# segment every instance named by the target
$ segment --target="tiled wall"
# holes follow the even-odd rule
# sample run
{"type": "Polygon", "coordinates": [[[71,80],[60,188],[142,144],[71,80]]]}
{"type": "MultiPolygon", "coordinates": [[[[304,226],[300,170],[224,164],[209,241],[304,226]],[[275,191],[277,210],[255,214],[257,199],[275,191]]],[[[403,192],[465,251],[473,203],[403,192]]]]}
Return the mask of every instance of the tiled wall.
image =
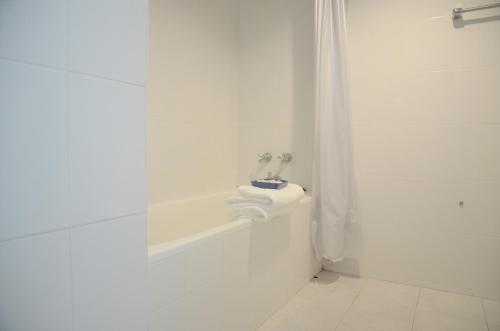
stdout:
{"type": "MultiPolygon", "coordinates": [[[[500,123],[500,13],[498,9],[467,14],[454,27],[450,10],[458,4],[450,0],[403,1],[399,0],[370,1],[366,0],[349,0],[348,5],[348,34],[354,137],[354,149],[359,187],[364,250],[364,256],[358,261],[350,261],[348,270],[358,269],[363,275],[500,299],[500,123]]],[[[488,1],[462,1],[462,7],[484,4],[488,1]]]]}
{"type": "Polygon", "coordinates": [[[0,331],[145,330],[146,219],[145,156],[145,52],[147,45],[147,1],[88,0],[0,1],[0,278],[0,331]]]}
{"type": "Polygon", "coordinates": [[[231,0],[204,1],[152,0],[151,5],[148,101],[149,105],[149,198],[152,203],[227,190],[238,184],[246,184],[252,176],[262,177],[278,169],[280,163],[277,157],[284,152],[290,152],[295,156],[291,165],[281,175],[308,187],[310,186],[311,142],[311,131],[313,107],[313,38],[314,0],[237,1],[231,0]],[[273,162],[259,172],[258,155],[270,151],[274,156],[273,162]]]}
{"type": "Polygon", "coordinates": [[[295,158],[290,165],[285,169],[282,176],[309,188],[311,181],[312,121],[314,102],[313,86],[314,60],[314,0],[260,0],[254,1],[242,0],[240,7],[240,62],[239,156],[238,175],[238,183],[247,183],[253,175],[260,178],[271,172],[275,173],[280,166],[280,162],[277,158],[282,152],[291,152],[295,158]],[[270,151],[274,157],[273,162],[263,169],[260,168],[257,155],[270,151]]]}
{"type": "Polygon", "coordinates": [[[149,108],[148,132],[149,148],[149,198],[152,203],[232,189],[235,185],[238,141],[237,128],[238,102],[238,1],[230,0],[205,1],[201,0],[151,0],[148,98],[149,108]]]}

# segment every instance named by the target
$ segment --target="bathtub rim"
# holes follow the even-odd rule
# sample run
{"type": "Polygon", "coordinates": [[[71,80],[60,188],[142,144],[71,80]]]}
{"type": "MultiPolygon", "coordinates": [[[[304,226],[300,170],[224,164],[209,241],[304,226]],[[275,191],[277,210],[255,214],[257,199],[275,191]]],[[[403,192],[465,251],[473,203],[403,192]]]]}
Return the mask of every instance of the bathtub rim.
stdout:
{"type": "Polygon", "coordinates": [[[148,247],[148,258],[149,262],[153,262],[161,260],[179,252],[190,246],[195,245],[205,240],[214,239],[223,235],[243,229],[249,228],[252,224],[252,220],[248,218],[236,220],[223,225],[197,233],[171,241],[154,245],[148,247]]]}
{"type": "MultiPolygon", "coordinates": [[[[206,240],[214,239],[223,235],[244,229],[249,228],[254,224],[260,224],[255,222],[250,218],[242,218],[237,220],[231,221],[229,223],[183,237],[175,240],[159,244],[148,246],[148,262],[151,263],[156,262],[169,257],[182,251],[193,245],[196,245],[206,240]]],[[[297,205],[311,201],[311,197],[309,195],[305,195],[302,199],[299,200],[297,205]]]]}

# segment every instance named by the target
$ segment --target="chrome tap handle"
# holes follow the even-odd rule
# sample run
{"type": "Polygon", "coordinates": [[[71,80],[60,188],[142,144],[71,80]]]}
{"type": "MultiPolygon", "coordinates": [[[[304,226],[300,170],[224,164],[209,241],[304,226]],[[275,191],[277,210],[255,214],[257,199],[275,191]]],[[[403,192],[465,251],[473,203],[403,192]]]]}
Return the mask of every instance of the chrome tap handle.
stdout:
{"type": "Polygon", "coordinates": [[[258,155],[259,157],[259,162],[264,162],[269,163],[272,159],[272,154],[268,152],[266,152],[266,153],[258,155]]]}
{"type": "Polygon", "coordinates": [[[291,162],[293,158],[291,153],[282,153],[281,156],[278,157],[278,159],[280,159],[282,163],[289,163],[291,162]]]}

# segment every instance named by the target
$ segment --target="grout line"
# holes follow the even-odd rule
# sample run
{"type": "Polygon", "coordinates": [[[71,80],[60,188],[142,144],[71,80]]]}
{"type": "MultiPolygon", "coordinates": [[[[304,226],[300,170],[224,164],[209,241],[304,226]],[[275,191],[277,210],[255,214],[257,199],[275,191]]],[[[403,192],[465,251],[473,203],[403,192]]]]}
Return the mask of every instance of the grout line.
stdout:
{"type": "MultiPolygon", "coordinates": [[[[69,51],[70,29],[70,6],[69,1],[64,1],[65,11],[65,48],[64,69],[65,88],[64,95],[65,109],[64,113],[65,119],[66,153],[67,191],[67,201],[66,208],[67,218],[70,219],[71,211],[71,158],[70,154],[71,152],[70,139],[71,133],[70,129],[71,117],[69,88],[69,77],[67,70],[69,67],[69,51]]],[[[74,280],[73,263],[72,238],[71,230],[67,229],[68,240],[69,268],[69,275],[70,287],[69,291],[70,303],[70,330],[73,331],[75,328],[75,301],[74,288],[75,284],[74,280]]]]}
{"type": "Polygon", "coordinates": [[[342,323],[349,310],[350,310],[354,303],[357,299],[362,291],[367,279],[365,278],[361,278],[363,282],[359,289],[347,308],[343,313],[342,316],[337,324],[334,326],[333,331],[337,330],[337,329],[342,323]]]}
{"type": "Polygon", "coordinates": [[[64,68],[48,65],[43,64],[39,63],[20,60],[18,60],[11,58],[3,56],[0,56],[0,61],[12,63],[12,64],[23,65],[30,67],[35,67],[39,69],[43,69],[60,72],[66,72],[68,71],[64,68]]]}
{"type": "Polygon", "coordinates": [[[32,234],[22,235],[6,239],[0,240],[0,244],[8,242],[17,240],[30,238],[54,233],[61,232],[68,230],[71,230],[93,225],[98,224],[106,223],[107,222],[118,221],[124,218],[146,214],[147,212],[145,209],[144,211],[136,212],[115,217],[111,218],[101,219],[100,220],[71,226],[67,226],[50,230],[38,232],[32,234]]]}
{"type": "Polygon", "coordinates": [[[417,312],[419,303],[422,290],[422,289],[420,286],[419,289],[418,293],[417,302],[414,311],[411,323],[411,330],[413,331],[414,329],[414,325],[417,312]]]}
{"type": "Polygon", "coordinates": [[[83,76],[85,77],[103,80],[112,82],[119,83],[131,86],[146,88],[146,86],[141,84],[135,83],[130,82],[116,79],[98,75],[94,74],[85,73],[73,70],[67,70],[68,73],[75,75],[83,76]]]}
{"type": "Polygon", "coordinates": [[[69,249],[70,267],[69,265],[70,273],[70,295],[71,303],[70,301],[71,315],[71,330],[74,330],[75,326],[75,308],[74,281],[73,262],[72,241],[71,231],[69,230],[68,230],[69,249]]]}
{"type": "MultiPolygon", "coordinates": [[[[66,149],[67,165],[66,169],[67,173],[67,202],[66,206],[68,219],[70,219],[71,211],[71,201],[72,191],[71,176],[72,172],[71,165],[71,113],[70,104],[71,106],[70,97],[70,78],[67,69],[69,69],[69,52],[70,30],[70,6],[69,1],[65,1],[65,14],[66,18],[65,27],[65,41],[66,45],[65,50],[65,89],[64,94],[65,109],[64,116],[65,114],[66,134],[66,149]]],[[[75,293],[74,289],[75,285],[74,277],[73,262],[72,237],[71,230],[68,229],[69,257],[70,287],[69,296],[70,294],[70,313],[71,317],[70,326],[71,331],[75,330],[75,293]]]]}
{"type": "Polygon", "coordinates": [[[14,64],[23,65],[40,69],[43,69],[76,75],[113,82],[127,85],[132,86],[145,88],[146,86],[142,84],[134,83],[126,81],[115,79],[94,74],[85,73],[73,70],[67,69],[36,63],[27,62],[4,57],[0,57],[0,61],[9,62],[14,64]]]}
{"type": "Polygon", "coordinates": [[[483,313],[483,315],[484,321],[486,325],[486,329],[489,331],[490,329],[489,324],[487,318],[486,311],[484,307],[484,303],[482,299],[480,298],[478,298],[480,301],[483,313]]]}

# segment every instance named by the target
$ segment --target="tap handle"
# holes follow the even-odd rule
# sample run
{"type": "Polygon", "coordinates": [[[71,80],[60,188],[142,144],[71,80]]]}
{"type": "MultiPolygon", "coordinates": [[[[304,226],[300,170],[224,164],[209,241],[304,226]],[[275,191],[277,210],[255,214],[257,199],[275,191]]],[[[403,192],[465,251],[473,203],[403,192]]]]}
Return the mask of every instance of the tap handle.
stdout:
{"type": "Polygon", "coordinates": [[[289,163],[291,162],[293,158],[291,153],[283,153],[277,158],[280,159],[282,163],[289,163]]]}
{"type": "Polygon", "coordinates": [[[268,152],[266,152],[266,153],[258,155],[259,157],[259,162],[265,162],[267,163],[271,161],[272,159],[272,154],[268,152]]]}

